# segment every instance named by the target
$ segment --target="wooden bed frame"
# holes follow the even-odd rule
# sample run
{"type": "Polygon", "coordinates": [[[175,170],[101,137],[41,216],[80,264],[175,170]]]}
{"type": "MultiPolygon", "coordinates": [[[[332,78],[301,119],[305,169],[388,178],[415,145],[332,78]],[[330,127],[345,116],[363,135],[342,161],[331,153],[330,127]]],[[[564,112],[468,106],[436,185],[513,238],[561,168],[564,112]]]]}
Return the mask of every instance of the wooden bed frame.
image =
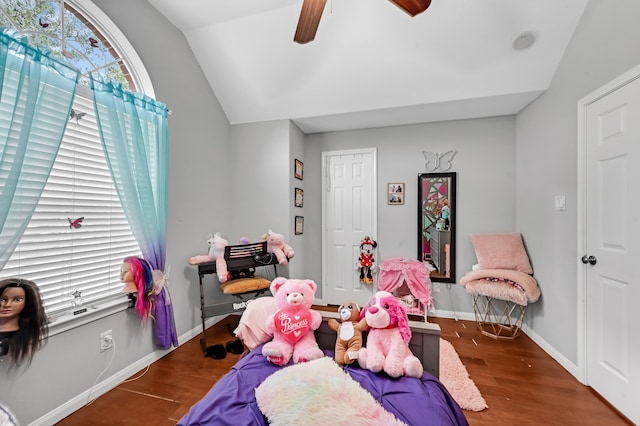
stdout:
{"type": "MultiPolygon", "coordinates": [[[[410,341],[409,346],[412,352],[422,363],[424,371],[428,372],[439,379],[439,355],[440,329],[439,325],[426,322],[409,320],[409,324],[412,332],[412,337],[410,341]]],[[[333,318],[339,320],[339,314],[336,312],[320,311],[323,318],[323,322],[317,331],[315,331],[316,340],[321,349],[334,350],[337,333],[328,327],[327,320],[333,318]]],[[[365,333],[365,343],[366,341],[366,331],[365,333]]]]}

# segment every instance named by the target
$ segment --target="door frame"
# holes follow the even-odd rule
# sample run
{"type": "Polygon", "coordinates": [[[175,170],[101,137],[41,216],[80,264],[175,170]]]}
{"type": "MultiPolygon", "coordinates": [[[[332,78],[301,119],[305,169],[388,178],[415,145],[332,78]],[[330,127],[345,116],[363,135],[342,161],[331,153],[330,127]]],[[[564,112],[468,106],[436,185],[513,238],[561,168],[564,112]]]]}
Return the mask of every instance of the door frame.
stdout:
{"type": "Polygon", "coordinates": [[[578,101],[577,156],[577,257],[576,261],[577,267],[577,312],[578,316],[577,355],[577,379],[585,385],[589,385],[588,369],[587,332],[587,279],[586,266],[578,259],[587,252],[586,228],[587,224],[587,210],[586,206],[587,200],[587,148],[586,144],[587,136],[586,130],[587,122],[587,109],[590,105],[633,81],[640,78],[640,64],[622,75],[590,93],[578,101]]]}
{"type": "MultiPolygon", "coordinates": [[[[321,303],[326,303],[326,289],[328,288],[327,277],[327,257],[326,253],[327,247],[327,189],[330,185],[330,172],[327,165],[327,158],[334,156],[345,155],[368,154],[372,154],[372,166],[373,182],[372,201],[375,208],[373,212],[372,223],[374,231],[371,236],[375,240],[377,235],[378,215],[377,209],[378,203],[378,185],[377,162],[377,148],[362,148],[360,149],[338,150],[325,151],[321,152],[322,181],[321,186],[322,197],[321,198],[321,219],[322,223],[321,240],[321,248],[322,258],[321,262],[322,280],[322,292],[321,303]]],[[[375,284],[377,287],[377,280],[375,284]]]]}

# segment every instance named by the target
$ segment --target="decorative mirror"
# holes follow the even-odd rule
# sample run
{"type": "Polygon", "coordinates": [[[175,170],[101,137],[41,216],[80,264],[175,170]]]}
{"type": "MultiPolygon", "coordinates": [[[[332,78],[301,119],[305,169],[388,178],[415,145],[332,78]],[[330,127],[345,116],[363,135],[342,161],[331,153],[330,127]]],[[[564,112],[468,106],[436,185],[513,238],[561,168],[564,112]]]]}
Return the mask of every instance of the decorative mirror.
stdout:
{"type": "Polygon", "coordinates": [[[427,173],[418,175],[418,258],[429,267],[431,282],[455,283],[456,200],[455,196],[456,188],[456,172],[449,173],[427,173]]]}

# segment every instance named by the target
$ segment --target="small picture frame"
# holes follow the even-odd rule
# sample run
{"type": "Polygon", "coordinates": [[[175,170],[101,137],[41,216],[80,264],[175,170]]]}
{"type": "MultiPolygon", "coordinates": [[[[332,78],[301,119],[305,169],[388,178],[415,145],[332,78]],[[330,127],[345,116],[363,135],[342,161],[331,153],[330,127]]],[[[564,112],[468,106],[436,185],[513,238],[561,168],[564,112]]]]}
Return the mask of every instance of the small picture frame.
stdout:
{"type": "Polygon", "coordinates": [[[295,216],[295,235],[299,235],[303,234],[304,222],[304,217],[302,216],[295,216]]]}
{"type": "Polygon", "coordinates": [[[296,179],[303,180],[303,176],[304,168],[303,162],[297,159],[295,159],[294,168],[294,175],[296,179]]]}
{"type": "Polygon", "coordinates": [[[295,188],[295,199],[294,203],[295,207],[303,207],[303,201],[304,193],[303,189],[297,188],[295,188]]]}
{"type": "Polygon", "coordinates": [[[387,183],[387,205],[403,205],[405,198],[405,183],[387,183]]]}

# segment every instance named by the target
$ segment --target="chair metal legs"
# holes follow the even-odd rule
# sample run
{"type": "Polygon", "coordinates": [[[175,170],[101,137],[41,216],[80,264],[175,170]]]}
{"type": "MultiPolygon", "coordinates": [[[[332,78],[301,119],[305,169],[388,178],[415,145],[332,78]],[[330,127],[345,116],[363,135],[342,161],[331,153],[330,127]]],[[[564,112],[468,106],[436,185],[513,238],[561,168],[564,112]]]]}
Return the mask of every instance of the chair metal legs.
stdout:
{"type": "Polygon", "coordinates": [[[477,324],[483,335],[497,339],[514,339],[519,336],[526,308],[526,306],[520,305],[513,302],[503,300],[479,294],[473,294],[473,305],[477,324]]]}

